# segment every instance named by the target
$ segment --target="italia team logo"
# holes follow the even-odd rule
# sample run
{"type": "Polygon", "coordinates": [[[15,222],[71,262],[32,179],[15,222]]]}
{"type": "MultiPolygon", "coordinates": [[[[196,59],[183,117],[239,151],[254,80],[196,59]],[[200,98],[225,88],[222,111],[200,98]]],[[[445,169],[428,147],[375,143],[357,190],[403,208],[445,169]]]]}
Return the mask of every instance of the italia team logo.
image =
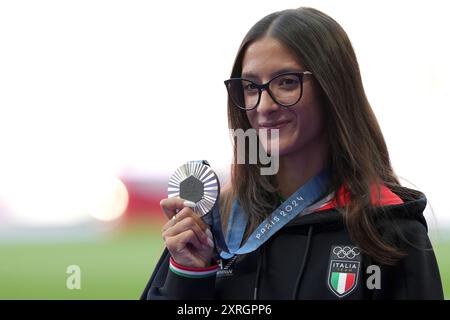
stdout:
{"type": "Polygon", "coordinates": [[[357,287],[361,258],[360,251],[356,246],[338,245],[336,246],[332,246],[330,255],[328,277],[327,284],[329,289],[337,296],[341,298],[351,293],[357,287]]]}

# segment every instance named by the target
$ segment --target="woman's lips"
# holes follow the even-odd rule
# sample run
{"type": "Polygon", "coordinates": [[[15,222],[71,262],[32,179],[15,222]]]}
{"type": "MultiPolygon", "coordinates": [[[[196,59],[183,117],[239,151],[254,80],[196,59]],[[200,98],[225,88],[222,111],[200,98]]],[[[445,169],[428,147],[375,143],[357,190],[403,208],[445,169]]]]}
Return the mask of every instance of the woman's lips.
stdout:
{"type": "Polygon", "coordinates": [[[289,123],[291,121],[285,120],[287,121],[270,122],[264,123],[260,123],[259,126],[260,129],[279,129],[289,123]]]}

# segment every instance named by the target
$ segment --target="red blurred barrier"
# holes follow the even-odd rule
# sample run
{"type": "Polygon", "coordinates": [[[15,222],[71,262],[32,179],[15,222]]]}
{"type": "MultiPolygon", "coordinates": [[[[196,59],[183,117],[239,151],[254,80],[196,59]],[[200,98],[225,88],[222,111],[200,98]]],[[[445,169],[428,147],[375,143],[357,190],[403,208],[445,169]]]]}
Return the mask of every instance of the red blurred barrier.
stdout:
{"type": "Polygon", "coordinates": [[[121,181],[125,184],[128,192],[129,198],[127,209],[124,217],[128,219],[141,218],[160,218],[164,216],[159,205],[161,199],[167,197],[167,181],[157,180],[159,179],[143,178],[120,177],[121,181]]]}

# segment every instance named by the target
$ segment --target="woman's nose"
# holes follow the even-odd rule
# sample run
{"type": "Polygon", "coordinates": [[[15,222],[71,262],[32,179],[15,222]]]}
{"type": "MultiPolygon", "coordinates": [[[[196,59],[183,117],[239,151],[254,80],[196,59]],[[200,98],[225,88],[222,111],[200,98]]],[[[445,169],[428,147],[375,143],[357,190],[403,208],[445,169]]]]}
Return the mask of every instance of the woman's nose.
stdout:
{"type": "Polygon", "coordinates": [[[273,112],[279,109],[280,106],[274,101],[270,95],[267,90],[263,90],[261,94],[260,102],[259,103],[257,109],[258,112],[264,113],[268,113],[273,112]]]}

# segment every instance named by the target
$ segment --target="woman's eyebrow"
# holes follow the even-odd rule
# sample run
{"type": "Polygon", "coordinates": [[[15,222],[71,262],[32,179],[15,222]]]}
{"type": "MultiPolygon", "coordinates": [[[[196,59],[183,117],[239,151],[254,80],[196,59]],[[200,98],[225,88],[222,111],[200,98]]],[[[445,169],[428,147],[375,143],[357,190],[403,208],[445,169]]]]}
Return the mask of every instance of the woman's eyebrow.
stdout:
{"type": "MultiPolygon", "coordinates": [[[[300,72],[304,71],[298,68],[291,67],[287,67],[285,68],[279,69],[279,70],[271,74],[271,78],[275,77],[277,75],[287,72],[300,72]]],[[[242,73],[241,77],[246,78],[250,78],[259,79],[259,76],[256,74],[252,72],[244,72],[246,73],[242,73]]]]}

